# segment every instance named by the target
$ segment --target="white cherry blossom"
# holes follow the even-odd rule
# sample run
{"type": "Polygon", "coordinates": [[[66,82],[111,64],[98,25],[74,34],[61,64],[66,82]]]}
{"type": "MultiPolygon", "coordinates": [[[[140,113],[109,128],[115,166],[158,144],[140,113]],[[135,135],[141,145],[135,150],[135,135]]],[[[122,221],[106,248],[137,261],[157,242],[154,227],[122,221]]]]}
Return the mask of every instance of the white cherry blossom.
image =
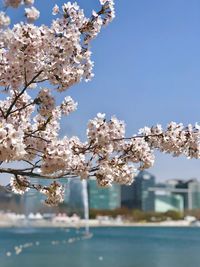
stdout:
{"type": "Polygon", "coordinates": [[[30,7],[32,8],[25,8],[25,15],[27,18],[28,22],[33,22],[39,18],[40,14],[39,10],[38,10],[34,7],[30,7]]]}
{"type": "Polygon", "coordinates": [[[10,181],[10,185],[13,192],[17,194],[23,195],[25,192],[29,191],[30,187],[29,189],[29,182],[26,177],[18,175],[16,179],[16,177],[11,177],[10,181]]]}
{"type": "Polygon", "coordinates": [[[56,5],[53,7],[52,14],[55,15],[56,15],[60,12],[59,7],[60,6],[56,5]]]}
{"type": "Polygon", "coordinates": [[[3,12],[0,12],[0,28],[3,28],[9,25],[10,23],[10,17],[5,14],[7,13],[3,12]]]}
{"type": "Polygon", "coordinates": [[[64,201],[64,187],[58,183],[57,182],[53,182],[49,187],[43,188],[38,191],[45,195],[46,195],[47,199],[46,197],[45,203],[50,206],[56,206],[60,203],[64,201]]]}

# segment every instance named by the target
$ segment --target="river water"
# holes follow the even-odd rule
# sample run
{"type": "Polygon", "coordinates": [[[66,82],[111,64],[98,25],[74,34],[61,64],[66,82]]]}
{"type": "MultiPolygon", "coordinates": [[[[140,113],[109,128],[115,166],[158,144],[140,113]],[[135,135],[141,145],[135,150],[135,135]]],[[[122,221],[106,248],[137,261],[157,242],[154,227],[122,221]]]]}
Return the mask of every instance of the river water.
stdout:
{"type": "Polygon", "coordinates": [[[83,230],[69,229],[62,228],[60,229],[36,229],[24,228],[0,229],[0,267],[95,267],[188,267],[200,267],[200,228],[191,227],[112,227],[106,228],[95,228],[89,229],[94,236],[86,239],[83,234],[83,230]]]}

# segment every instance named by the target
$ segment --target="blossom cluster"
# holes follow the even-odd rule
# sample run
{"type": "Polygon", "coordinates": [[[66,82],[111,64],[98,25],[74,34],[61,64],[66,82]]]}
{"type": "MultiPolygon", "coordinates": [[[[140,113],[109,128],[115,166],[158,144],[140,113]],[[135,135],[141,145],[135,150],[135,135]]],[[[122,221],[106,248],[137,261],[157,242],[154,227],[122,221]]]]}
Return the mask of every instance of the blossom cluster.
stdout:
{"type": "Polygon", "coordinates": [[[107,25],[108,24],[114,19],[115,15],[114,4],[113,0],[100,0],[101,6],[102,4],[102,8],[99,12],[93,11],[92,13],[92,17],[91,19],[86,21],[83,26],[82,29],[82,31],[85,35],[84,39],[84,43],[87,45],[90,41],[92,39],[97,36],[101,29],[103,25],[107,25]]]}
{"type": "Polygon", "coordinates": [[[98,113],[96,117],[92,120],[89,121],[88,126],[87,133],[88,139],[95,147],[95,153],[103,155],[106,155],[113,152],[114,150],[119,151],[121,150],[122,143],[123,139],[125,136],[125,125],[123,121],[119,121],[116,117],[113,116],[110,121],[107,122],[105,118],[105,114],[98,113]]]}
{"type": "Polygon", "coordinates": [[[143,135],[151,147],[158,149],[163,152],[170,153],[174,156],[184,155],[190,158],[200,158],[200,126],[196,123],[193,127],[190,123],[186,128],[182,123],[170,122],[167,127],[164,131],[161,125],[157,125],[151,128],[147,127],[140,129],[139,133],[143,135]]]}
{"type": "Polygon", "coordinates": [[[41,116],[47,116],[51,115],[53,110],[55,107],[55,100],[53,96],[51,94],[49,89],[43,88],[45,89],[41,89],[38,95],[37,102],[38,100],[39,106],[39,112],[41,116]]]}
{"type": "Polygon", "coordinates": [[[17,131],[12,124],[4,122],[0,126],[0,161],[7,162],[15,160],[20,160],[24,158],[26,154],[24,140],[24,134],[23,130],[18,129],[17,131]]]}
{"type": "Polygon", "coordinates": [[[56,206],[64,200],[64,186],[59,183],[55,181],[48,186],[35,185],[31,184],[27,177],[19,175],[17,175],[14,177],[12,176],[10,180],[10,185],[12,192],[16,193],[14,194],[19,194],[21,195],[30,190],[30,188],[34,188],[35,189],[46,196],[45,203],[50,206],[56,206]]]}
{"type": "Polygon", "coordinates": [[[39,18],[40,14],[39,10],[38,10],[34,7],[30,7],[32,8],[25,8],[25,16],[26,16],[29,23],[33,22],[39,18]]]}
{"type": "Polygon", "coordinates": [[[120,158],[114,157],[113,159],[109,161],[107,160],[103,160],[100,164],[99,170],[96,172],[96,176],[98,184],[102,187],[108,187],[112,185],[114,183],[129,185],[133,183],[136,170],[133,166],[126,164],[120,158]]]}
{"type": "Polygon", "coordinates": [[[144,138],[136,138],[132,137],[130,141],[124,143],[123,149],[125,153],[124,152],[124,157],[125,161],[130,162],[128,161],[135,163],[140,163],[140,167],[139,168],[140,170],[145,169],[147,169],[153,166],[155,157],[151,148],[151,147],[148,142],[146,142],[144,138]]]}
{"type": "Polygon", "coordinates": [[[28,5],[32,5],[34,4],[34,0],[4,0],[5,7],[6,6],[10,6],[14,8],[18,8],[19,6],[23,4],[28,5]]]}
{"type": "Polygon", "coordinates": [[[29,189],[29,182],[27,178],[28,177],[18,175],[15,177],[11,177],[10,182],[11,189],[14,193],[22,195],[23,194],[28,191],[29,191],[30,187],[29,189]]]}
{"type": "MultiPolygon", "coordinates": [[[[4,0],[4,4],[6,8],[8,7],[17,8],[21,5],[26,5],[30,6],[31,4],[31,7],[25,8],[25,17],[26,17],[28,22],[31,23],[38,19],[40,15],[40,12],[36,8],[32,6],[34,4],[34,0],[4,0]]],[[[10,23],[10,18],[7,16],[6,16],[4,12],[1,12],[0,15],[0,27],[4,27],[9,25],[10,23]]]]}
{"type": "Polygon", "coordinates": [[[69,95],[67,98],[66,96],[60,106],[61,111],[63,115],[68,115],[72,112],[74,112],[77,108],[77,102],[75,102],[69,95]]]}
{"type": "Polygon", "coordinates": [[[100,2],[102,5],[102,7],[104,15],[103,23],[107,25],[109,23],[115,18],[115,16],[114,1],[112,0],[100,0],[100,2]]]}
{"type": "Polygon", "coordinates": [[[3,28],[9,25],[10,24],[10,20],[9,16],[7,16],[5,12],[1,11],[0,14],[0,28],[3,28]]]}
{"type": "Polygon", "coordinates": [[[54,181],[54,182],[49,185],[48,187],[44,187],[38,190],[39,192],[43,194],[47,197],[45,201],[46,204],[50,206],[56,206],[60,203],[64,201],[64,186],[60,184],[59,183],[54,181]]]}
{"type": "Polygon", "coordinates": [[[87,173],[86,178],[89,174],[89,167],[86,163],[86,159],[84,154],[80,152],[84,145],[80,142],[78,138],[69,138],[65,137],[61,140],[55,141],[48,144],[47,144],[42,162],[41,166],[41,170],[44,175],[48,175],[51,176],[51,175],[56,173],[62,176],[66,174],[66,173],[70,173],[72,175],[82,176],[81,177],[85,176],[85,171],[87,171],[87,173]]]}
{"type": "MultiPolygon", "coordinates": [[[[100,16],[107,14],[107,3],[103,4],[106,6],[97,18],[91,17],[91,19],[86,18],[82,9],[75,3],[69,3],[62,5],[62,14],[58,14],[59,18],[54,19],[50,27],[44,26],[36,26],[29,24],[23,24],[21,23],[14,25],[13,29],[3,30],[0,34],[0,47],[3,47],[0,51],[0,86],[5,86],[18,91],[20,87],[29,85],[36,75],[38,77],[34,81],[35,85],[39,82],[47,80],[53,85],[56,86],[58,91],[64,91],[74,84],[80,82],[83,78],[87,81],[93,77],[92,68],[93,70],[93,63],[91,60],[91,53],[89,43],[99,32],[101,27],[97,27],[96,23],[98,24],[101,20],[100,16]],[[90,36],[86,44],[85,40],[90,36]],[[98,30],[93,30],[98,28],[98,30]]],[[[38,11],[33,7],[26,9],[27,20],[32,21],[39,16],[38,11]]],[[[11,0],[5,4],[17,7],[21,3],[11,0]]],[[[6,16],[2,14],[0,21],[6,21],[6,16]]]]}

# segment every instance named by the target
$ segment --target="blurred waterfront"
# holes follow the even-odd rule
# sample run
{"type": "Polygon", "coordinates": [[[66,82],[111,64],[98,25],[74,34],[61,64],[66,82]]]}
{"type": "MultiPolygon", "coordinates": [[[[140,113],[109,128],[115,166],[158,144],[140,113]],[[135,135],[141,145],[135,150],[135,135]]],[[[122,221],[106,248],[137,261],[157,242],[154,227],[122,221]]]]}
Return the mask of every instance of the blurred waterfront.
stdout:
{"type": "MultiPolygon", "coordinates": [[[[199,219],[200,219],[200,214],[198,210],[200,210],[200,181],[196,178],[188,180],[178,179],[170,179],[162,183],[156,181],[156,177],[147,171],[141,171],[135,178],[134,183],[129,186],[115,184],[111,187],[107,188],[100,188],[93,176],[83,187],[84,182],[79,179],[68,179],[67,184],[65,180],[62,181],[65,187],[65,191],[64,202],[56,207],[51,207],[44,205],[44,197],[39,193],[31,190],[22,196],[16,195],[11,192],[8,185],[6,188],[0,187],[0,211],[7,211],[27,215],[31,213],[57,213],[66,213],[70,216],[75,213],[83,218],[90,209],[90,218],[95,218],[96,215],[105,215],[105,211],[107,211],[106,215],[118,214],[119,215],[130,214],[134,211],[141,211],[147,213],[163,213],[172,212],[177,215],[175,219],[179,219],[185,215],[192,215],[199,219]]],[[[36,184],[40,183],[37,178],[32,180],[36,184]]],[[[153,214],[151,217],[155,217],[153,214]]]]}
{"type": "Polygon", "coordinates": [[[174,227],[176,228],[162,227],[163,228],[140,227],[116,228],[109,227],[105,228],[92,228],[90,232],[94,235],[91,238],[85,239],[83,233],[83,229],[78,230],[65,228],[55,229],[50,228],[46,229],[23,228],[3,229],[0,230],[0,267],[19,267],[23,266],[36,267],[45,267],[43,266],[53,267],[57,266],[62,267],[70,266],[71,267],[106,267],[110,266],[121,267],[178,267],[199,266],[200,228],[182,228],[174,227]]]}
{"type": "Polygon", "coordinates": [[[135,183],[128,187],[116,185],[110,188],[103,189],[98,187],[95,180],[90,180],[84,191],[80,180],[69,181],[66,187],[65,200],[60,206],[53,208],[44,206],[43,201],[38,194],[30,191],[23,196],[15,195],[7,189],[0,189],[0,267],[19,267],[28,265],[30,267],[52,267],[56,266],[61,267],[101,267],[178,267],[199,266],[200,228],[200,181],[193,179],[185,181],[173,179],[161,184],[156,184],[154,176],[146,172],[141,172],[135,179],[135,183]],[[85,235],[88,225],[90,229],[90,235],[85,235]],[[89,211],[90,221],[86,218],[89,211]]]}

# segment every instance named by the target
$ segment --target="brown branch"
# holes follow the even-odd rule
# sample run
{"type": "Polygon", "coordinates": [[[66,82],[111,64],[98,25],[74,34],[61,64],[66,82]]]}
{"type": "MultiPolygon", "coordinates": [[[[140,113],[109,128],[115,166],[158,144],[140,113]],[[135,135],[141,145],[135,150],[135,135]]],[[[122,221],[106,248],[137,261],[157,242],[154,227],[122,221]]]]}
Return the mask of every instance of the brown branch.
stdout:
{"type": "Polygon", "coordinates": [[[31,137],[29,138],[34,138],[39,139],[45,142],[50,143],[51,141],[50,140],[46,140],[45,138],[38,136],[37,136],[30,134],[25,134],[25,135],[24,139],[28,138],[31,137]]]}
{"type": "Polygon", "coordinates": [[[31,166],[35,166],[36,165],[31,162],[27,160],[23,159],[23,161],[31,165],[31,166]]]}
{"type": "Polygon", "coordinates": [[[6,120],[10,114],[10,113],[12,110],[17,101],[23,94],[30,85],[34,82],[37,77],[39,77],[39,75],[44,71],[42,70],[38,72],[31,80],[32,81],[29,81],[18,95],[17,94],[15,98],[8,109],[6,114],[5,116],[6,120]]]}
{"type": "Polygon", "coordinates": [[[49,80],[47,79],[49,78],[45,78],[45,79],[37,81],[32,82],[34,83],[41,83],[49,80]]]}
{"type": "Polygon", "coordinates": [[[39,153],[43,153],[45,152],[38,149],[31,147],[27,147],[24,149],[28,150],[32,150],[35,151],[39,153]]]}
{"type": "Polygon", "coordinates": [[[11,174],[16,175],[26,176],[34,178],[49,179],[56,179],[65,178],[78,177],[77,175],[69,173],[70,172],[60,174],[58,175],[46,176],[48,175],[42,175],[38,173],[33,172],[29,171],[33,168],[18,169],[4,168],[0,168],[0,173],[7,173],[11,174]]]}
{"type": "Polygon", "coordinates": [[[10,115],[16,112],[21,112],[19,111],[23,110],[28,107],[35,104],[35,101],[32,102],[20,108],[14,110],[9,113],[9,115],[10,115]]]}
{"type": "Polygon", "coordinates": [[[2,114],[3,118],[5,118],[5,114],[2,108],[0,106],[0,110],[2,114]]]}

